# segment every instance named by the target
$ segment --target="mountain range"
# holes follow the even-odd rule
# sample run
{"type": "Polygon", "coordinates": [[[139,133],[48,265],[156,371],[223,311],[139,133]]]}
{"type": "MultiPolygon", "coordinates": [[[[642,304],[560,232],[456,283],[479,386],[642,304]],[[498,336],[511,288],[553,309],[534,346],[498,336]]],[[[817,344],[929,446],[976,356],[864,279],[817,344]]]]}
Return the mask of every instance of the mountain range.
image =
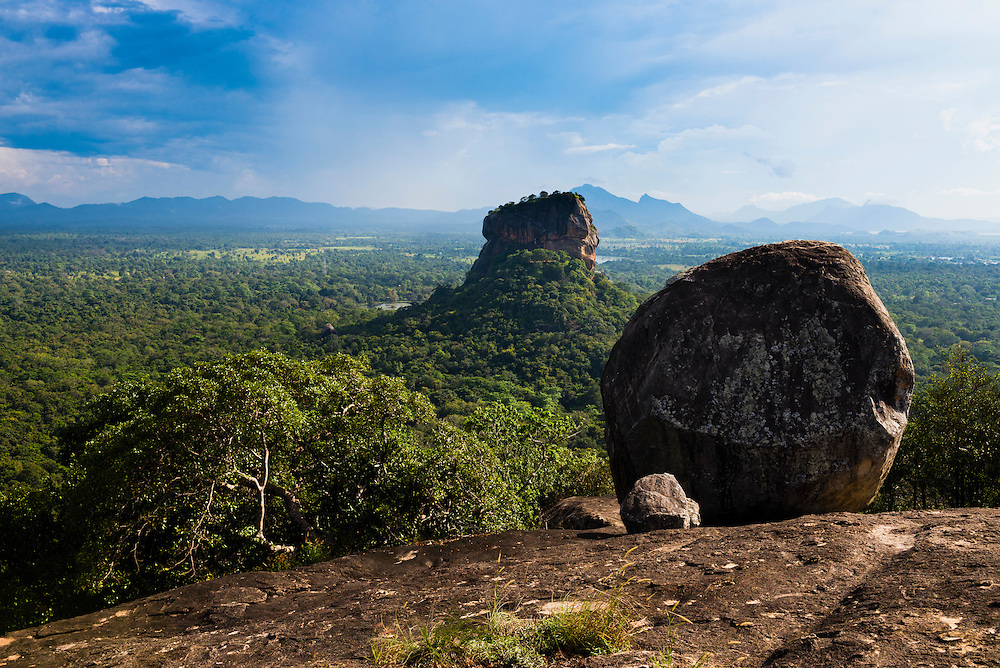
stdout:
{"type": "MultiPolygon", "coordinates": [[[[126,203],[88,204],[65,208],[35,202],[21,193],[0,194],[0,231],[178,231],[188,229],[245,229],[358,233],[378,231],[440,232],[445,233],[476,232],[489,207],[451,212],[396,208],[349,208],[282,197],[227,199],[219,196],[200,199],[186,197],[142,198],[126,203]]],[[[571,189],[583,196],[602,237],[646,238],[743,236],[758,238],[828,238],[872,233],[918,235],[954,234],[961,232],[980,234],[1000,233],[1000,223],[968,219],[948,220],[923,217],[904,208],[872,203],[859,206],[836,197],[793,206],[782,211],[767,211],[751,205],[714,220],[694,213],[682,205],[644,195],[636,202],[613,194],[602,188],[587,184],[571,189]]]]}

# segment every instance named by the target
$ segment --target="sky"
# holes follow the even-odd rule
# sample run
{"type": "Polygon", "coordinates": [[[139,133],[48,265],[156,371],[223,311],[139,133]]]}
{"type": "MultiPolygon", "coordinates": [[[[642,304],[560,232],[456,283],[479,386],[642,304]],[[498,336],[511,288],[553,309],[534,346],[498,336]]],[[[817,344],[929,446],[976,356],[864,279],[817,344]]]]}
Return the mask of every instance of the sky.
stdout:
{"type": "Polygon", "coordinates": [[[420,0],[147,0],[0,0],[0,189],[61,206],[167,196],[285,196],[342,206],[397,207],[451,210],[492,206],[543,190],[565,190],[588,182],[634,200],[645,194],[680,203],[703,216],[731,212],[747,204],[773,210],[829,197],[902,206],[929,217],[1000,219],[1000,5],[994,0],[755,0],[628,1],[420,0]]]}

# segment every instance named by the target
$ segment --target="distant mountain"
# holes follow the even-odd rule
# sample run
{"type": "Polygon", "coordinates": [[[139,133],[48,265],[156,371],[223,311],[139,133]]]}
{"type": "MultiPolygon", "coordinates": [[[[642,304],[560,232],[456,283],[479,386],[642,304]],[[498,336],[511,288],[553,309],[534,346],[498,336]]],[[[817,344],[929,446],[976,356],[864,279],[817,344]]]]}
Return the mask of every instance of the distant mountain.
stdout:
{"type": "Polygon", "coordinates": [[[0,194],[0,211],[19,208],[19,207],[37,205],[34,201],[27,197],[18,193],[7,193],[5,194],[0,194]]]}
{"type": "MultiPolygon", "coordinates": [[[[36,202],[20,193],[0,194],[0,230],[27,231],[119,232],[137,230],[163,232],[190,230],[273,230],[333,232],[356,234],[384,231],[398,232],[479,233],[489,207],[452,212],[395,208],[381,209],[338,207],[323,203],[309,203],[286,197],[243,197],[231,200],[219,196],[199,199],[189,197],[141,198],[127,203],[82,205],[66,209],[36,202]]],[[[969,219],[949,220],[926,218],[904,208],[869,202],[859,206],[835,197],[794,206],[782,211],[768,211],[749,205],[732,214],[717,216],[718,221],[694,213],[680,204],[644,195],[636,202],[587,183],[572,190],[583,196],[602,237],[643,238],[743,236],[761,239],[828,238],[883,232],[917,234],[1000,233],[1000,223],[969,219]]]]}
{"type": "Polygon", "coordinates": [[[784,211],[766,211],[750,204],[729,215],[718,216],[722,219],[730,221],[739,229],[758,231],[762,229],[761,218],[775,223],[777,231],[792,237],[843,235],[847,234],[889,232],[925,233],[984,232],[1000,232],[1000,224],[989,221],[964,219],[950,220],[923,217],[905,208],[868,202],[860,207],[837,197],[792,206],[784,211]]]}
{"type": "Polygon", "coordinates": [[[844,211],[855,207],[851,203],[839,198],[831,198],[795,205],[782,212],[772,212],[767,216],[779,224],[785,224],[795,222],[823,222],[828,223],[843,215],[844,211]]]}
{"type": "Polygon", "coordinates": [[[188,197],[156,198],[145,197],[127,203],[107,204],[87,204],[65,209],[35,202],[22,194],[10,193],[0,196],[0,228],[41,230],[64,229],[96,231],[130,229],[154,229],[166,231],[189,229],[274,229],[360,232],[377,230],[459,232],[477,231],[488,208],[450,212],[392,208],[380,209],[337,207],[323,203],[308,203],[285,197],[258,198],[246,197],[230,200],[219,196],[200,199],[188,197]]]}
{"type": "Polygon", "coordinates": [[[604,226],[611,229],[631,225],[644,232],[665,235],[674,235],[678,234],[698,236],[716,234],[721,232],[725,226],[710,219],[692,212],[680,204],[658,199],[645,194],[637,202],[613,195],[605,189],[588,184],[571,189],[583,197],[599,231],[604,226]]]}
{"type": "Polygon", "coordinates": [[[774,213],[751,204],[743,206],[735,212],[714,214],[713,219],[721,222],[730,223],[742,223],[762,219],[766,219],[774,213]]]}

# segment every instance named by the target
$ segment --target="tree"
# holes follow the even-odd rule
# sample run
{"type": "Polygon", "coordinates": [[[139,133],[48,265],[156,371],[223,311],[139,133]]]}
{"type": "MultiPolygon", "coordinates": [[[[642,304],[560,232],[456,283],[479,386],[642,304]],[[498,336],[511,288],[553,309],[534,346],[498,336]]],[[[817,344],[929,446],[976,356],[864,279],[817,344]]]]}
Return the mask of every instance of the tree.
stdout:
{"type": "Polygon", "coordinates": [[[176,369],[158,383],[146,380],[122,384],[93,404],[87,417],[68,433],[66,447],[74,454],[59,520],[74,538],[77,588],[86,595],[101,594],[104,604],[223,574],[270,567],[279,555],[330,555],[423,539],[535,526],[542,506],[567,495],[609,490],[607,467],[595,451],[572,451],[565,445],[578,426],[545,410],[487,405],[475,412],[461,428],[435,417],[427,398],[406,388],[401,379],[371,373],[366,361],[335,354],[316,362],[297,361],[280,354],[262,351],[176,369]]]}
{"type": "Polygon", "coordinates": [[[293,360],[279,354],[258,352],[174,370],[159,385],[147,381],[127,383],[101,398],[91,411],[90,421],[78,427],[68,521],[75,526],[88,528],[81,556],[86,579],[93,587],[157,588],[181,581],[263,566],[272,553],[293,550],[319,537],[353,507],[342,497],[338,508],[331,508],[321,489],[332,472],[347,466],[357,487],[349,492],[359,499],[378,492],[370,489],[394,453],[414,440],[410,424],[433,415],[425,398],[405,389],[401,381],[383,376],[370,377],[366,363],[340,354],[314,363],[293,360]]]}
{"type": "Polygon", "coordinates": [[[945,353],[944,374],[936,375],[914,395],[907,426],[895,463],[875,505],[877,509],[988,506],[1000,506],[1000,377],[991,373],[964,348],[956,347],[945,353]]]}

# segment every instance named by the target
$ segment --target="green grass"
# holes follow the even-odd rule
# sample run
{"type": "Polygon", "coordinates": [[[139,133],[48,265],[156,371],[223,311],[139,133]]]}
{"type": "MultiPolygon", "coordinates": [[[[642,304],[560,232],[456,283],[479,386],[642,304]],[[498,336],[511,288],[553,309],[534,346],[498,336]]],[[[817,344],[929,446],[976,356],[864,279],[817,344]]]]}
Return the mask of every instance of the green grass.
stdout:
{"type": "MultiPolygon", "coordinates": [[[[626,586],[647,581],[624,576],[632,562],[628,562],[599,582],[608,589],[602,592],[577,593],[542,607],[540,615],[520,617],[521,607],[511,603],[505,592],[511,581],[494,589],[492,606],[483,619],[449,615],[408,626],[397,623],[380,627],[380,633],[371,641],[372,663],[383,668],[405,667],[410,668],[544,668],[554,659],[612,654],[631,649],[633,639],[640,631],[639,605],[626,592],[626,586]]],[[[692,622],[676,612],[676,604],[670,613],[667,644],[649,661],[652,668],[684,668],[689,664],[674,651],[675,624],[692,622]]],[[[711,654],[704,653],[691,664],[691,668],[705,668],[711,654]]],[[[626,558],[637,547],[625,553],[626,558]]]]}
{"type": "Polygon", "coordinates": [[[514,611],[506,610],[506,602],[496,597],[493,608],[483,622],[450,616],[411,626],[391,625],[372,641],[372,661],[379,666],[405,666],[415,668],[454,668],[458,666],[498,666],[504,668],[542,668],[550,658],[607,654],[628,650],[635,632],[631,612],[633,607],[618,588],[604,596],[582,599],[564,599],[552,616],[523,618],[514,611]]]}

